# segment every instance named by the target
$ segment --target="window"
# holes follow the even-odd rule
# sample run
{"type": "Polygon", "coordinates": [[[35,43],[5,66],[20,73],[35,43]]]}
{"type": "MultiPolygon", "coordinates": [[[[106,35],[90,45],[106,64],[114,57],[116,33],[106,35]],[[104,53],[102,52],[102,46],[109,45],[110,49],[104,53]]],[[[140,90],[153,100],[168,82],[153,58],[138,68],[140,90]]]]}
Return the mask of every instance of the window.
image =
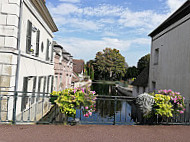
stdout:
{"type": "Polygon", "coordinates": [[[31,52],[31,44],[32,30],[32,24],[29,20],[27,24],[27,29],[26,42],[26,53],[30,54],[31,52]]]}
{"type": "Polygon", "coordinates": [[[35,103],[34,102],[36,89],[36,85],[37,77],[34,77],[33,82],[33,86],[32,93],[33,91],[32,95],[31,104],[35,103]]]}
{"type": "Polygon", "coordinates": [[[40,30],[37,31],[36,40],[36,52],[35,56],[38,57],[39,55],[39,48],[40,44],[39,46],[40,38],[40,30]]]}
{"type": "Polygon", "coordinates": [[[39,99],[39,96],[40,98],[42,91],[43,93],[42,86],[43,88],[42,82],[43,84],[43,77],[39,77],[38,82],[38,94],[36,100],[37,103],[39,99]]]}
{"type": "Polygon", "coordinates": [[[25,108],[26,110],[26,105],[28,102],[27,91],[28,93],[28,77],[24,77],[23,82],[23,94],[22,99],[21,110],[22,112],[25,108]]]}
{"type": "Polygon", "coordinates": [[[47,44],[46,55],[46,61],[50,60],[49,59],[49,50],[50,42],[51,41],[47,40],[47,44]]]}
{"type": "Polygon", "coordinates": [[[155,91],[156,89],[156,82],[153,81],[152,84],[152,91],[155,91]]]}
{"type": "Polygon", "coordinates": [[[146,91],[146,87],[143,87],[143,93],[147,92],[146,91]]]}
{"type": "Polygon", "coordinates": [[[47,81],[47,93],[50,93],[50,82],[51,76],[48,76],[47,81]]]}
{"type": "Polygon", "coordinates": [[[45,51],[44,50],[44,45],[42,41],[41,46],[41,52],[45,51]]]}
{"type": "Polygon", "coordinates": [[[159,59],[159,48],[157,48],[156,50],[155,48],[154,59],[154,65],[158,65],[159,59]]]}
{"type": "Polygon", "coordinates": [[[51,92],[53,92],[53,87],[54,83],[53,85],[54,80],[54,76],[51,76],[51,92]]]}
{"type": "Polygon", "coordinates": [[[139,86],[137,86],[137,93],[139,93],[139,86]]]}
{"type": "Polygon", "coordinates": [[[53,49],[54,45],[52,43],[51,48],[51,62],[53,62],[53,49]]]}

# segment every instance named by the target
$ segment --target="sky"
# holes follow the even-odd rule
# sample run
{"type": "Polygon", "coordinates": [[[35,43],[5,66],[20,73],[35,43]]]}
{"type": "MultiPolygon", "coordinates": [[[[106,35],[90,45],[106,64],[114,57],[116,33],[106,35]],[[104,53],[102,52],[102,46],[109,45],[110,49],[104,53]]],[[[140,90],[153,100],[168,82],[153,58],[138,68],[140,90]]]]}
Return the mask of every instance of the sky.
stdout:
{"type": "Polygon", "coordinates": [[[77,59],[83,59],[87,61],[95,58],[96,53],[99,51],[103,51],[106,47],[119,49],[121,54],[124,56],[129,66],[136,66],[139,59],[146,54],[150,53],[151,47],[151,38],[147,35],[157,27],[165,20],[187,0],[46,0],[47,6],[59,30],[58,32],[54,33],[54,40],[61,45],[77,59]]]}

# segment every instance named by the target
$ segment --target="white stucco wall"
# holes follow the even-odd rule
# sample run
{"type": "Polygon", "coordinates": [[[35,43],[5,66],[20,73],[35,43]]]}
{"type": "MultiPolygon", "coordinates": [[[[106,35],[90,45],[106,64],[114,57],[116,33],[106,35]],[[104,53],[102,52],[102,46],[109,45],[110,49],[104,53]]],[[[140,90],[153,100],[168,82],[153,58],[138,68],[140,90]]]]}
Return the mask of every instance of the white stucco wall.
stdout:
{"type": "MultiPolygon", "coordinates": [[[[36,87],[36,93],[38,89],[38,83],[39,77],[43,76],[47,77],[54,74],[54,65],[50,60],[46,62],[46,57],[47,39],[52,43],[52,39],[53,37],[52,32],[46,23],[42,18],[38,12],[31,3],[30,0],[24,0],[23,7],[21,22],[20,35],[21,35],[20,40],[20,49],[21,53],[20,60],[20,65],[18,83],[18,91],[23,91],[23,78],[30,76],[37,76],[36,87]],[[26,41],[27,23],[29,19],[32,23],[33,27],[35,27],[40,30],[39,57],[35,57],[30,54],[26,54],[26,41]],[[44,52],[41,51],[41,45],[42,41],[44,45],[44,52]]],[[[17,44],[19,27],[20,5],[20,0],[0,0],[0,86],[5,88],[1,88],[1,90],[6,91],[13,91],[15,84],[15,76],[16,68],[18,53],[18,48],[17,44]]],[[[8,119],[12,120],[12,110],[13,98],[10,98],[9,105],[9,114],[8,119]]],[[[17,114],[20,113],[21,107],[21,98],[18,98],[17,105],[17,114]]],[[[35,34],[32,35],[32,42],[35,46],[35,34]]],[[[50,44],[49,53],[49,57],[51,57],[52,48],[50,44]]],[[[29,86],[27,91],[32,91],[31,86],[29,86]]],[[[47,82],[45,90],[47,91],[47,82]]],[[[50,82],[51,85],[51,79],[50,82]]],[[[23,94],[18,94],[21,95],[23,94]]]]}
{"type": "Polygon", "coordinates": [[[151,58],[149,80],[149,87],[150,91],[153,91],[153,87],[152,82],[156,82],[156,89],[172,89],[172,90],[181,92],[182,95],[189,99],[190,99],[190,93],[189,89],[190,81],[190,39],[189,41],[190,35],[190,15],[188,15],[182,19],[166,29],[154,37],[153,38],[152,43],[151,54],[151,58]],[[159,58],[158,65],[154,65],[154,53],[156,48],[159,48],[159,58]]]}

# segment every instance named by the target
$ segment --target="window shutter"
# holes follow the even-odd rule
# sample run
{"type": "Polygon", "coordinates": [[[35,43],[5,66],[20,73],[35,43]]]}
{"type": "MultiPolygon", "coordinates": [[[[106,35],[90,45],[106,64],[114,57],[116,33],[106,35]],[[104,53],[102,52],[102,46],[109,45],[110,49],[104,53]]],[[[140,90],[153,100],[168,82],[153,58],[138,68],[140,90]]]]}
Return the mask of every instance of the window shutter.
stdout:
{"type": "Polygon", "coordinates": [[[51,49],[51,62],[53,62],[53,50],[54,44],[52,44],[51,49]]]}
{"type": "Polygon", "coordinates": [[[33,88],[32,93],[33,91],[32,96],[31,102],[33,105],[35,98],[36,87],[37,77],[34,77],[33,84],[33,88]]]}
{"type": "Polygon", "coordinates": [[[51,92],[53,92],[54,80],[54,76],[51,76],[51,92]]]}
{"type": "Polygon", "coordinates": [[[42,77],[39,77],[38,82],[38,94],[36,98],[36,102],[38,102],[39,98],[39,97],[41,94],[41,83],[42,77]]]}
{"type": "Polygon", "coordinates": [[[46,81],[47,79],[45,75],[44,79],[43,92],[43,99],[44,101],[44,97],[46,92],[46,81]]]}
{"type": "Polygon", "coordinates": [[[28,81],[28,77],[24,77],[23,82],[23,92],[22,101],[21,110],[24,111],[22,110],[26,109],[26,105],[28,101],[26,100],[28,99],[27,95],[28,81]]]}
{"type": "Polygon", "coordinates": [[[49,59],[49,40],[47,38],[47,43],[46,56],[46,61],[50,60],[49,59]]]}
{"type": "Polygon", "coordinates": [[[36,57],[40,56],[39,55],[39,49],[40,35],[40,30],[37,31],[36,42],[36,57]]]}
{"type": "Polygon", "coordinates": [[[51,76],[48,76],[47,85],[47,93],[51,93],[48,91],[50,91],[49,86],[51,76]]]}
{"type": "Polygon", "coordinates": [[[31,43],[32,29],[32,24],[29,20],[27,26],[27,30],[26,43],[26,53],[28,53],[29,54],[31,50],[31,43]]]}

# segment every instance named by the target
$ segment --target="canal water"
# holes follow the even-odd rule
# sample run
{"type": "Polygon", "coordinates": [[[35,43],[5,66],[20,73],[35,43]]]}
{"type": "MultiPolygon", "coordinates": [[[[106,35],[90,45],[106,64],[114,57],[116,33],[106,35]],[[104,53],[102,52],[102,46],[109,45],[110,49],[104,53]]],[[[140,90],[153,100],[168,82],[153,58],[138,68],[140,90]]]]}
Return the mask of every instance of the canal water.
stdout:
{"type": "Polygon", "coordinates": [[[94,124],[113,125],[132,125],[134,124],[134,120],[132,118],[133,111],[135,111],[135,106],[133,101],[125,99],[119,99],[115,100],[114,97],[110,97],[113,96],[121,96],[121,94],[117,93],[115,87],[115,85],[111,84],[93,83],[91,87],[91,90],[95,90],[98,95],[99,96],[96,101],[96,111],[88,118],[84,117],[82,111],[78,109],[77,111],[76,118],[80,119],[80,123],[83,124],[94,124]],[[102,96],[106,96],[106,98],[104,97],[100,97],[102,96]]]}

